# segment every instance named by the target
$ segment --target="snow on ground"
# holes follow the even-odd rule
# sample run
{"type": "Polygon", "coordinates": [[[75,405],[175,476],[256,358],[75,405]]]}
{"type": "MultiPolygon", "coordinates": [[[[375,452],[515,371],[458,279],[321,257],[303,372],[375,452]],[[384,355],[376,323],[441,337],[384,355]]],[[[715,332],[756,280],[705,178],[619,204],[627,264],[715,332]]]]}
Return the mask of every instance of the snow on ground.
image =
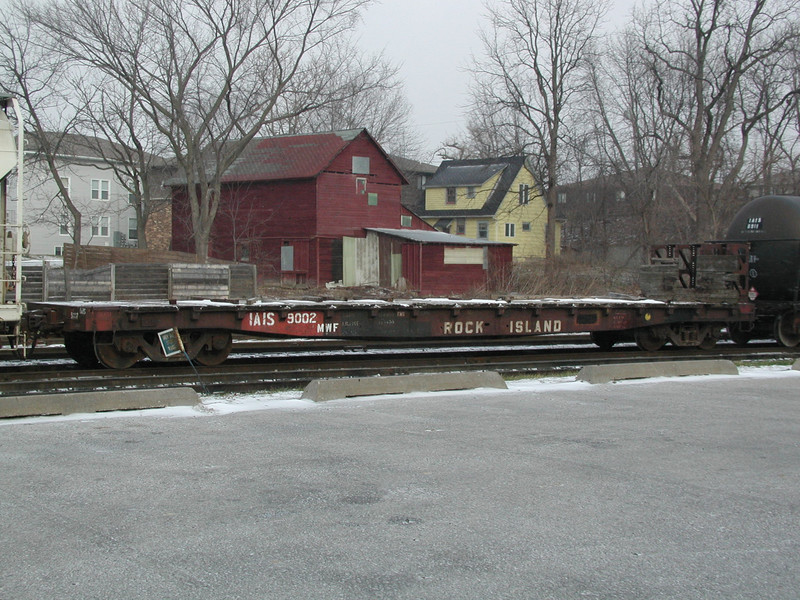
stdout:
{"type": "MultiPolygon", "coordinates": [[[[171,407],[156,409],[66,415],[0,420],[0,427],[26,423],[41,423],[71,421],[89,421],[102,419],[140,417],[175,418],[218,416],[236,413],[269,410],[313,410],[338,404],[369,401],[377,402],[399,397],[397,395],[356,397],[319,403],[301,398],[302,390],[291,390],[278,392],[215,394],[201,395],[201,404],[190,407],[171,407]]],[[[552,376],[539,378],[507,380],[508,390],[490,388],[462,392],[477,395],[484,394],[494,396],[523,392],[535,394],[540,393],[567,392],[571,390],[587,390],[593,385],[577,380],[575,376],[552,376]]],[[[690,376],[678,378],[682,381],[715,380],[739,377],[758,378],[800,377],[800,372],[784,365],[754,367],[744,366],[739,368],[739,375],[690,376]]],[[[660,377],[613,382],[605,385],[641,385],[673,380],[677,378],[660,377]]],[[[461,393],[452,391],[437,392],[417,392],[403,395],[407,397],[431,397],[461,393]]]]}

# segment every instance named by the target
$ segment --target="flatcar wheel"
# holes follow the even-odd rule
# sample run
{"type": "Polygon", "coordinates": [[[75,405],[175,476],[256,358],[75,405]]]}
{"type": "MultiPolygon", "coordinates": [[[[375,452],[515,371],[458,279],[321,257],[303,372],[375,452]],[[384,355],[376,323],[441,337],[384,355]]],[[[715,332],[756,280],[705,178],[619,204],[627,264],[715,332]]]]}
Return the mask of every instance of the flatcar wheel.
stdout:
{"type": "Polygon", "coordinates": [[[775,338],[780,344],[786,347],[796,347],[800,342],[800,334],[794,331],[793,326],[793,313],[785,313],[785,314],[778,316],[775,321],[775,338]]]}
{"type": "Polygon", "coordinates": [[[656,327],[645,327],[634,330],[634,338],[635,342],[640,349],[647,352],[657,351],[665,345],[667,340],[666,332],[662,328],[656,327]]]}
{"type": "Polygon", "coordinates": [[[718,339],[711,334],[707,334],[703,339],[698,345],[699,348],[703,350],[711,350],[716,346],[718,339]]]}
{"type": "Polygon", "coordinates": [[[102,366],[113,369],[125,369],[130,367],[143,358],[144,354],[142,350],[134,345],[135,349],[131,351],[125,351],[118,346],[119,340],[116,340],[114,334],[98,333],[94,337],[94,349],[96,357],[102,366]]]}
{"type": "Polygon", "coordinates": [[[230,333],[214,333],[211,338],[210,344],[204,345],[193,359],[198,363],[205,366],[217,366],[223,363],[227,358],[232,347],[232,337],[230,333]]]}
{"type": "Polygon", "coordinates": [[[67,354],[79,365],[84,368],[93,369],[99,368],[101,365],[95,354],[94,345],[94,335],[90,332],[64,332],[64,343],[67,354]]]}
{"type": "Polygon", "coordinates": [[[610,351],[616,343],[620,341],[620,337],[616,332],[606,331],[595,331],[590,333],[590,340],[603,351],[610,351]]]}

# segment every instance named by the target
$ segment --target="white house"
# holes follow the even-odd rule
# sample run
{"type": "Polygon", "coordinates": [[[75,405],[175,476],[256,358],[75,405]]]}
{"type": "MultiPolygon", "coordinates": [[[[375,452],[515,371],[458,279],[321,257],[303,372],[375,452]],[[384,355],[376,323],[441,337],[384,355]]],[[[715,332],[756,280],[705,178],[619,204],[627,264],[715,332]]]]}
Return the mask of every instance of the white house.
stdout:
{"type": "MultiPolygon", "coordinates": [[[[73,202],[82,214],[81,244],[86,245],[132,247],[137,245],[137,223],[135,210],[131,203],[133,198],[112,167],[113,156],[121,154],[111,142],[87,136],[64,134],[47,134],[62,137],[58,144],[57,160],[58,172],[73,202]]],[[[36,138],[28,133],[25,151],[25,202],[24,221],[28,229],[29,254],[33,257],[61,256],[64,243],[73,243],[72,220],[59,192],[58,187],[41,153],[36,138]]],[[[14,194],[9,205],[10,214],[15,210],[16,198],[14,194]]]]}

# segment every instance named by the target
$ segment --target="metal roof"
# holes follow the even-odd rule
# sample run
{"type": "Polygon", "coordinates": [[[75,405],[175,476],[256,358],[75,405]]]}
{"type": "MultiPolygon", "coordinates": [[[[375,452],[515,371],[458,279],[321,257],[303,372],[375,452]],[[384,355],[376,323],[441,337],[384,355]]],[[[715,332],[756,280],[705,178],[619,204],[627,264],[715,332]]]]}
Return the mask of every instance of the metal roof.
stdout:
{"type": "Polygon", "coordinates": [[[313,178],[323,171],[349,143],[366,130],[360,129],[335,132],[254,139],[225,173],[222,179],[224,183],[247,181],[257,181],[313,178]]]}
{"type": "Polygon", "coordinates": [[[512,245],[517,245],[512,243],[491,241],[482,239],[467,238],[463,236],[454,235],[436,231],[404,229],[366,228],[364,230],[400,238],[415,242],[430,244],[441,244],[469,246],[512,245]]]}

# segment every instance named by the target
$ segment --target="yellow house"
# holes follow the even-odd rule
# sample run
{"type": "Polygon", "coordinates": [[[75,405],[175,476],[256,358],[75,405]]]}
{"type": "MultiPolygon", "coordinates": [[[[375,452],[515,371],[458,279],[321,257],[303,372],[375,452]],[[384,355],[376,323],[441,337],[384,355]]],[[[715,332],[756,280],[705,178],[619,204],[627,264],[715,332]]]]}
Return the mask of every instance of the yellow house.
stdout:
{"type": "MultiPolygon", "coordinates": [[[[467,237],[515,244],[513,255],[515,260],[545,256],[545,241],[547,221],[546,206],[523,156],[504,158],[443,161],[437,171],[425,184],[425,204],[419,215],[438,230],[467,237]]],[[[556,232],[556,253],[560,247],[560,223],[556,232]]]]}

